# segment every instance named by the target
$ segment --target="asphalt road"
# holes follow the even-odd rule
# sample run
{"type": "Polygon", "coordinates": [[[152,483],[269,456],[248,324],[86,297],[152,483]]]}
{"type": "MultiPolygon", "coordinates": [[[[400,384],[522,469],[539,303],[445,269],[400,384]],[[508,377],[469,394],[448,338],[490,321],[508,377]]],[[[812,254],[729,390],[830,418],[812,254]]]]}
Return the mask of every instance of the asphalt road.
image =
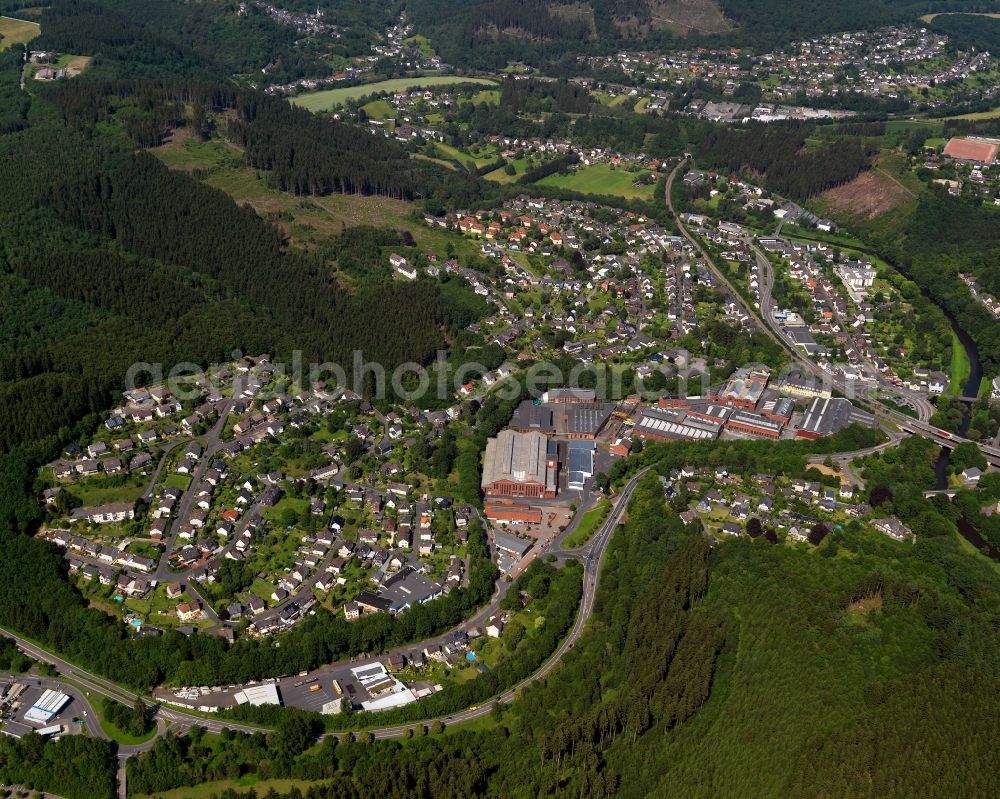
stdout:
{"type": "MultiPolygon", "coordinates": [[[[774,271],[769,259],[750,239],[747,243],[755,255],[757,265],[762,277],[760,289],[760,310],[764,321],[776,335],[785,340],[784,333],[774,317],[775,305],[773,299],[774,271]]],[[[915,408],[921,420],[927,421],[933,413],[933,409],[927,398],[909,390],[886,382],[880,379],[879,384],[880,389],[899,396],[903,403],[908,404],[915,408]]]]}
{"type": "MultiPolygon", "coordinates": [[[[762,320],[755,308],[733,287],[698,241],[690,234],[675,211],[672,200],[672,185],[679,170],[688,160],[683,157],[668,176],[665,191],[665,200],[683,237],[691,244],[705,261],[707,266],[740,306],[757,322],[763,332],[789,352],[803,369],[846,396],[854,395],[853,387],[825,372],[821,367],[796,349],[778,332],[762,320]]],[[[900,429],[908,433],[931,439],[942,446],[951,447],[966,440],[960,436],[942,431],[921,420],[915,419],[871,398],[859,399],[860,403],[869,407],[883,420],[890,419],[900,429]]],[[[1000,466],[1000,448],[994,446],[978,445],[991,465],[1000,466]]]]}
{"type": "MultiPolygon", "coordinates": [[[[647,469],[634,475],[618,497],[608,517],[585,547],[572,551],[564,551],[565,555],[578,557],[584,564],[583,592],[576,620],[569,633],[549,659],[532,675],[496,699],[507,704],[526,686],[546,676],[572,648],[582,633],[593,611],[602,560],[615,529],[624,514],[633,491],[647,469]]],[[[41,648],[10,631],[0,628],[0,632],[15,640],[20,649],[37,660],[51,664],[60,674],[93,693],[129,704],[134,703],[137,694],[97,675],[92,674],[41,648]]],[[[180,708],[154,703],[144,696],[143,700],[152,706],[162,735],[168,725],[181,727],[200,726],[211,732],[218,732],[224,728],[248,732],[267,731],[260,727],[223,720],[217,720],[186,712],[180,708]]],[[[490,712],[493,699],[480,706],[473,707],[440,719],[449,725],[480,717],[490,712]]],[[[481,623],[494,612],[506,588],[501,587],[488,606],[461,625],[467,627],[481,623]]],[[[421,722],[369,730],[377,739],[400,736],[415,724],[431,722],[437,719],[427,719],[421,722]]],[[[118,746],[120,759],[152,747],[152,740],[137,747],[118,746]]],[[[427,641],[404,648],[410,650],[424,646],[427,641]]],[[[105,737],[99,726],[92,731],[99,737],[105,737]]],[[[354,732],[338,732],[327,735],[346,736],[354,732]]],[[[315,677],[325,672],[321,669],[310,674],[315,677]]],[[[88,718],[95,716],[90,708],[88,718]]]]}

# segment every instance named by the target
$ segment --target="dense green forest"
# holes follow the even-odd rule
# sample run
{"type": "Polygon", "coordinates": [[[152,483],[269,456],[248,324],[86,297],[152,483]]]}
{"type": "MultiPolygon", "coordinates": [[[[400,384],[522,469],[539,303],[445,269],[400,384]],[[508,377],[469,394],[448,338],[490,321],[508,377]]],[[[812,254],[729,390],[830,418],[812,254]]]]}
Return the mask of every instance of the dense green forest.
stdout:
{"type": "Polygon", "coordinates": [[[102,74],[137,78],[195,76],[218,78],[222,75],[256,73],[267,66],[272,78],[293,79],[304,76],[325,74],[329,67],[316,55],[296,46],[297,35],[293,28],[275,22],[250,2],[244,14],[237,14],[237,4],[216,0],[194,3],[166,0],[142,5],[142,14],[136,14],[136,4],[128,0],[58,0],[42,13],[43,36],[37,44],[55,51],[94,54],[98,59],[93,68],[102,74]]]}
{"type": "Polygon", "coordinates": [[[958,276],[960,272],[973,274],[986,290],[995,296],[1000,295],[1000,214],[997,209],[948,195],[946,191],[936,188],[922,196],[915,210],[904,222],[902,229],[874,229],[869,234],[880,252],[885,253],[937,304],[950,314],[975,342],[985,375],[992,375],[1000,371],[1000,328],[993,317],[971,294],[958,276]]]}
{"type": "Polygon", "coordinates": [[[36,734],[30,734],[18,740],[6,735],[0,735],[0,782],[7,784],[20,784],[72,799],[112,799],[115,795],[115,762],[111,746],[108,742],[81,735],[65,736],[49,743],[36,734]]]}
{"type": "Polygon", "coordinates": [[[829,189],[847,182],[869,167],[874,150],[856,141],[842,139],[825,146],[803,150],[806,136],[812,126],[799,123],[779,124],[751,124],[737,128],[717,125],[707,130],[703,139],[696,146],[700,161],[709,166],[732,172],[747,170],[764,175],[766,186],[776,192],[802,201],[829,189]]]}
{"type": "MultiPolygon", "coordinates": [[[[930,24],[931,30],[948,35],[951,48],[967,50],[972,49],[994,53],[1000,52],[1000,19],[983,16],[956,14],[946,14],[935,17],[930,24]]],[[[982,4],[982,10],[987,10],[987,4],[982,4]]]]}

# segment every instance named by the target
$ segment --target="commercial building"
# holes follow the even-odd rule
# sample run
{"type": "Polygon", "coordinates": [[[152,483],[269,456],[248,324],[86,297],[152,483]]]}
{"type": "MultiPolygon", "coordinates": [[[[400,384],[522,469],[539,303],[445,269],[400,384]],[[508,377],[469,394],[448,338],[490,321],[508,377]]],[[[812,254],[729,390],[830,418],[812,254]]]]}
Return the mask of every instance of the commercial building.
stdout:
{"type": "Polygon", "coordinates": [[[670,410],[646,409],[635,426],[635,435],[641,438],[662,441],[683,439],[700,440],[717,439],[722,429],[722,424],[694,417],[682,410],[670,410]]]}
{"type": "Polygon", "coordinates": [[[484,510],[487,518],[495,522],[515,524],[521,523],[540,524],[542,520],[542,509],[523,503],[518,503],[508,500],[484,504],[484,510]]]}
{"type": "Polygon", "coordinates": [[[489,439],[485,452],[481,488],[487,496],[500,497],[550,498],[557,494],[558,456],[556,445],[539,432],[523,433],[508,429],[500,432],[497,437],[489,439]]]}
{"type": "Polygon", "coordinates": [[[233,696],[237,704],[248,704],[252,706],[273,705],[281,705],[281,700],[277,685],[272,683],[267,683],[259,685],[248,686],[233,696]]]}
{"type": "Polygon", "coordinates": [[[542,397],[543,402],[548,403],[593,403],[596,399],[596,391],[589,389],[561,388],[547,390],[542,397]]]}
{"type": "Polygon", "coordinates": [[[873,427],[875,421],[873,416],[855,407],[845,398],[814,398],[807,407],[801,427],[796,432],[796,437],[814,439],[832,434],[852,424],[860,424],[873,427]]]}
{"type": "Polygon", "coordinates": [[[567,471],[567,484],[570,489],[577,490],[582,490],[586,482],[594,473],[594,445],[586,441],[569,441],[567,445],[566,467],[567,471]]]}
{"type": "Polygon", "coordinates": [[[47,725],[70,701],[70,697],[64,693],[47,688],[42,694],[24,714],[23,718],[27,722],[35,724],[47,725]]]}
{"type": "Polygon", "coordinates": [[[732,414],[726,422],[727,429],[763,438],[778,439],[784,426],[782,422],[773,420],[761,414],[741,410],[732,414]]]}

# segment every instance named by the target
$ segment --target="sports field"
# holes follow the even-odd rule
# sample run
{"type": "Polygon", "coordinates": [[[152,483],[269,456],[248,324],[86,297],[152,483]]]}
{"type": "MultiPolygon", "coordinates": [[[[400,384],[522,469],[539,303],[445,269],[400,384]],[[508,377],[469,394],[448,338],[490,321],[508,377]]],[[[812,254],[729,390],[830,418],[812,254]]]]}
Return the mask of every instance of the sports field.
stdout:
{"type": "Polygon", "coordinates": [[[496,82],[488,79],[457,76],[428,76],[426,77],[402,78],[361,85],[307,93],[292,98],[291,102],[313,111],[330,110],[353,99],[357,99],[381,92],[393,92],[411,89],[470,83],[492,86],[497,86],[496,82]]]}

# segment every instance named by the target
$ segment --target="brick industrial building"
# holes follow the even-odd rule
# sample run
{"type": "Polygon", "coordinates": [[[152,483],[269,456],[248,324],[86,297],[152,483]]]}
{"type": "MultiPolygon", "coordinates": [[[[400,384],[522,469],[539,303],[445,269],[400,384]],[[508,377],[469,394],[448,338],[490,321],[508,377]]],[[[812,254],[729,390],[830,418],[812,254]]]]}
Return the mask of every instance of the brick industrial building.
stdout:
{"type": "Polygon", "coordinates": [[[484,458],[481,488],[487,497],[551,498],[556,496],[558,479],[558,451],[554,442],[549,442],[545,435],[539,432],[521,433],[507,428],[488,441],[484,458]]]}

